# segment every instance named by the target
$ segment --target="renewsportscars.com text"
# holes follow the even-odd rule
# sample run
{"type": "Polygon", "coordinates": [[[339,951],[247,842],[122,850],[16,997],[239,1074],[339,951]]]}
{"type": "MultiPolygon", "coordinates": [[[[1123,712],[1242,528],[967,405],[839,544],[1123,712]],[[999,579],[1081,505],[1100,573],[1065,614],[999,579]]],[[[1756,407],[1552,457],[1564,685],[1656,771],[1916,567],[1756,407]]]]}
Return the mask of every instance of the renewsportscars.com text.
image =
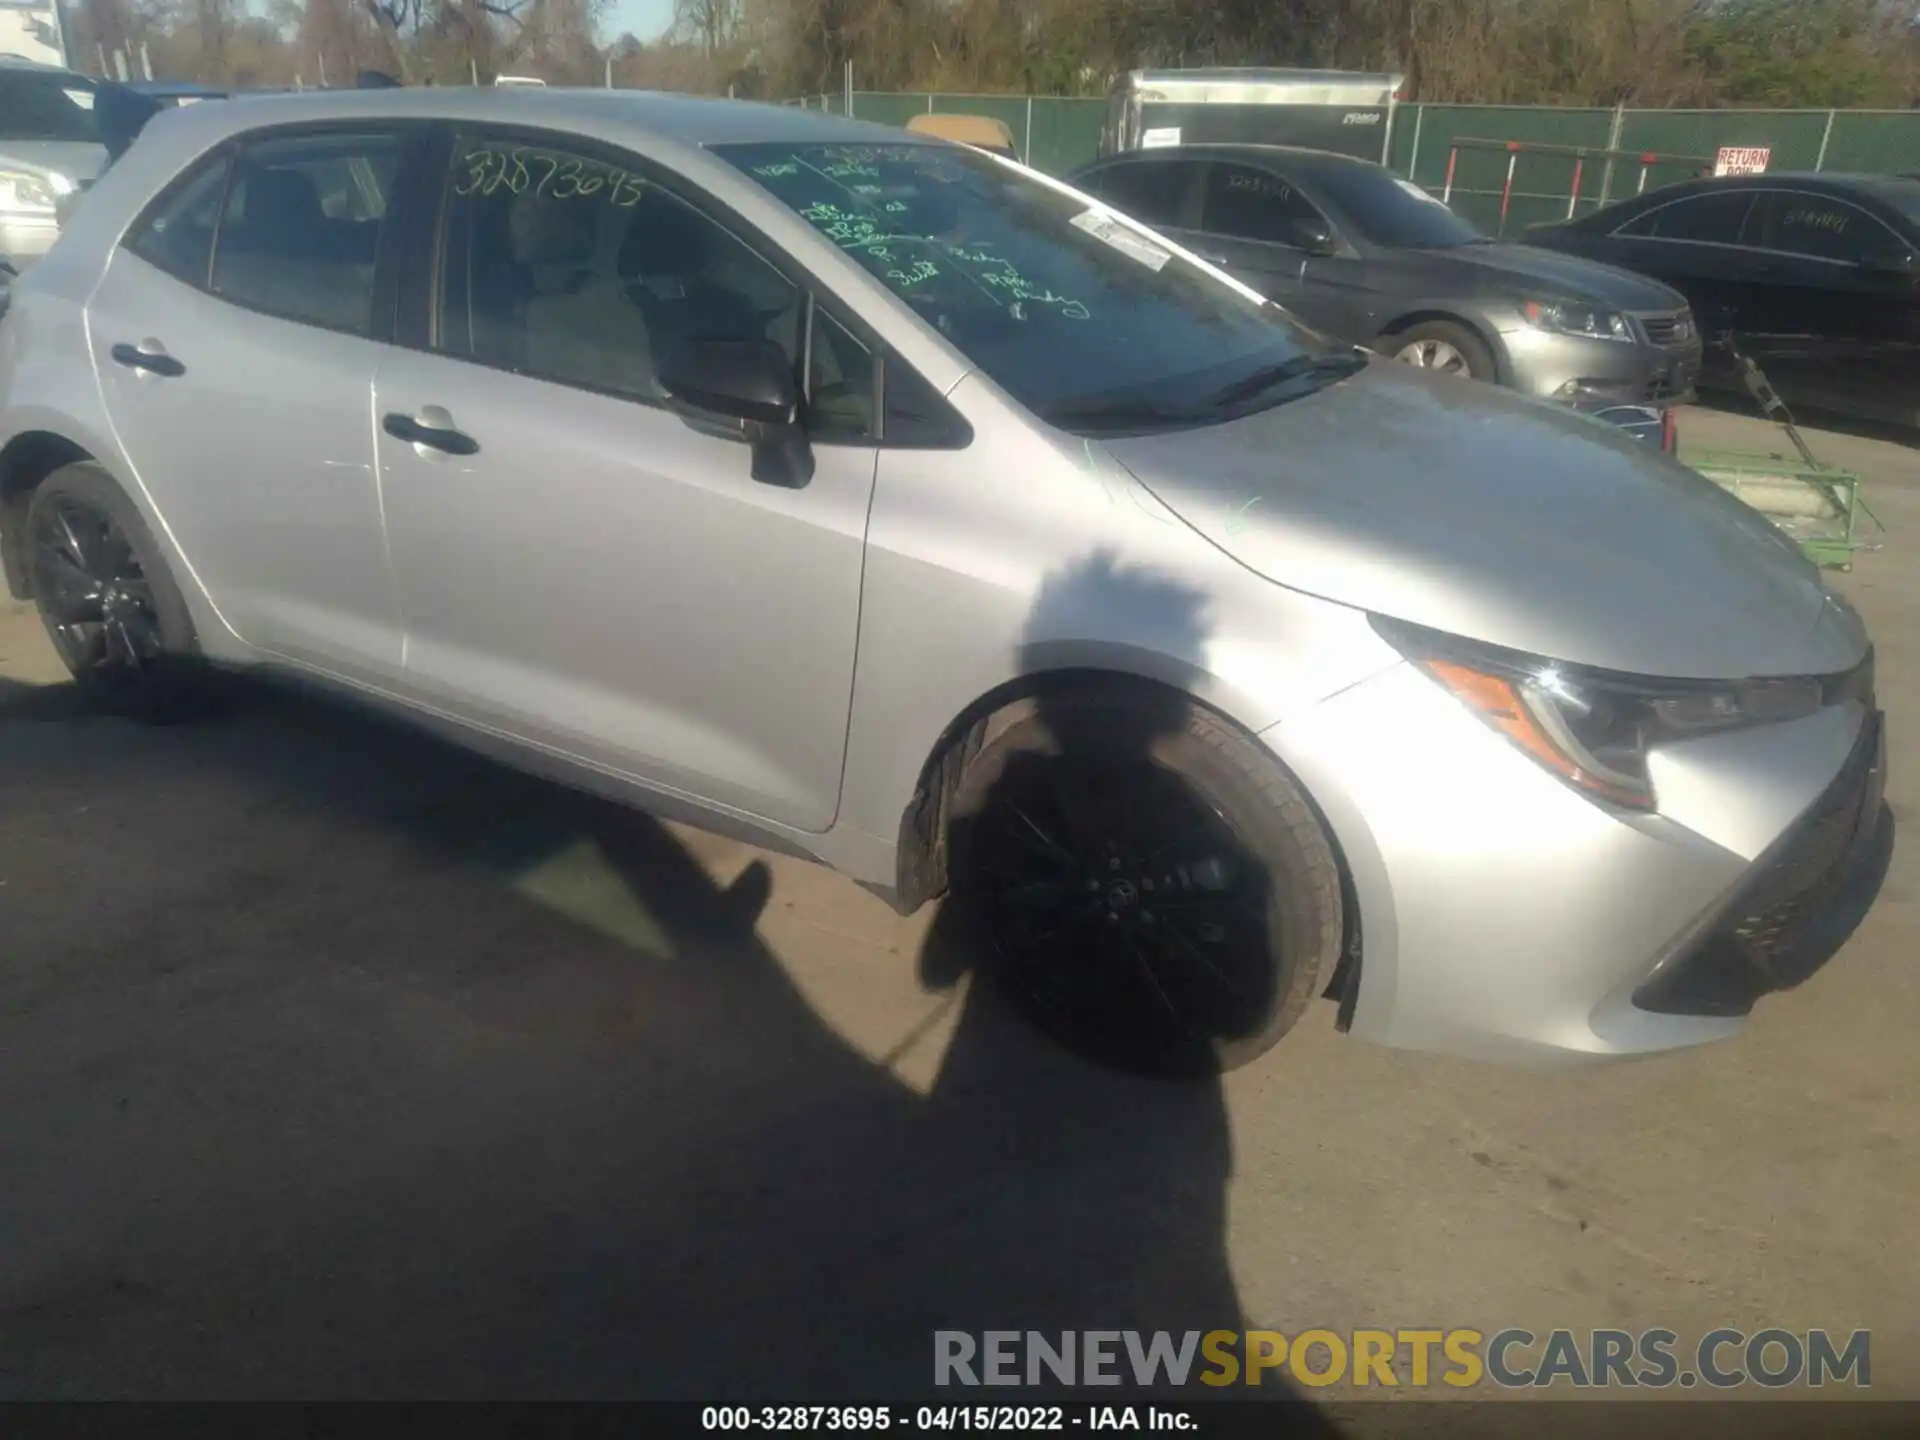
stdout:
{"type": "Polygon", "coordinates": [[[934,1383],[940,1387],[1102,1386],[1245,1388],[1267,1383],[1392,1388],[1609,1388],[1870,1387],[1871,1332],[1715,1329],[1687,1345],[1674,1330],[1555,1330],[1542,1335],[1514,1327],[1490,1333],[1468,1329],[1312,1329],[1289,1335],[1277,1331],[1143,1332],[1130,1330],[934,1332],[934,1383]]]}

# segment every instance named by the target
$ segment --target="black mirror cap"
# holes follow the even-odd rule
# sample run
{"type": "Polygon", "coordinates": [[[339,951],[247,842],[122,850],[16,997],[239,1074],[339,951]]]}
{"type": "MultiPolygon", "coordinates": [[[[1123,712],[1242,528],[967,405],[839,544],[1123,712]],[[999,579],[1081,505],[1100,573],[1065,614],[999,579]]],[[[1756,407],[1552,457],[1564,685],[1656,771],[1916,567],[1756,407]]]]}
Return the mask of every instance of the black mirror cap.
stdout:
{"type": "Polygon", "coordinates": [[[790,427],[799,424],[799,399],[790,360],[778,345],[767,339],[726,340],[695,340],[669,355],[657,370],[658,381],[672,400],[703,411],[767,427],[790,427]]]}
{"type": "Polygon", "coordinates": [[[1920,258],[1910,252],[1904,255],[1875,257],[1864,262],[1861,268],[1871,273],[1893,276],[1914,276],[1920,273],[1920,258]]]}
{"type": "Polygon", "coordinates": [[[1320,222],[1308,220],[1296,220],[1292,226],[1294,237],[1301,248],[1313,255],[1326,255],[1334,253],[1338,248],[1337,241],[1329,228],[1320,222]]]}

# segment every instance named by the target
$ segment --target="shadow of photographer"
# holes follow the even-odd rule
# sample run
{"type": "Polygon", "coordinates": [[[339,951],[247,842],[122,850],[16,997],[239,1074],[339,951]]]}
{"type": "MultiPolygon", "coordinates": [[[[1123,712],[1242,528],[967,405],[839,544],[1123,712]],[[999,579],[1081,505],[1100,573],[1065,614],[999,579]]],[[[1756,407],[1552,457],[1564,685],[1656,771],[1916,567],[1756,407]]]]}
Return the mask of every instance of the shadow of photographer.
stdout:
{"type": "MultiPolygon", "coordinates": [[[[1227,1330],[1245,1328],[1225,1248],[1230,1141],[1218,1080],[1173,1086],[1099,1070],[1034,1036],[1017,986],[972,986],[932,1091],[920,1095],[825,1024],[757,930],[777,882],[758,858],[722,884],[669,829],[644,816],[549,785],[357,712],[269,695],[201,725],[147,730],[104,719],[72,724],[54,688],[0,703],[0,839],[10,966],[0,981],[0,1087],[16,1099],[6,1147],[15,1187],[0,1233],[0,1396],[173,1398],[678,1398],[712,1402],[1026,1399],[1049,1390],[933,1389],[937,1331],[1227,1330]],[[103,883],[81,904],[71,879],[80,856],[103,883]]],[[[1041,719],[1068,751],[1150,754],[1172,714],[1110,732],[1048,702],[1041,719]]],[[[932,925],[922,969],[945,984],[971,964],[944,914],[932,925]]],[[[1111,573],[1072,603],[1109,603],[1128,578],[1111,573]]],[[[1273,1374],[1223,1394],[1279,1398],[1273,1374]]],[[[1128,1383],[1085,1393],[1116,1402],[1148,1394],[1128,1383]]],[[[1302,1406],[1295,1429],[1332,1433],[1317,1411],[1302,1406]]],[[[1010,760],[993,788],[1028,784],[1010,760]]]]}

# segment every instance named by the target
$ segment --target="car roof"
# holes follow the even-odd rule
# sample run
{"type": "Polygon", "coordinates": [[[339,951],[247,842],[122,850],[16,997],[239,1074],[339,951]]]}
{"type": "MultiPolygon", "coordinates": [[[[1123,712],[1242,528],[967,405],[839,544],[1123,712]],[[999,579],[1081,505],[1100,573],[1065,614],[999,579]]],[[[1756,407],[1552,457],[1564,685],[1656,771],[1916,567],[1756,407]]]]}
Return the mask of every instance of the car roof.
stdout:
{"type": "Polygon", "coordinates": [[[224,97],[234,92],[227,89],[192,82],[176,81],[128,81],[126,87],[140,93],[150,95],[201,95],[213,97],[224,97]]]}
{"type": "MultiPolygon", "coordinates": [[[[1784,170],[1740,175],[1698,177],[1683,183],[1696,192],[1717,188],[1732,189],[1761,189],[1787,185],[1801,188],[1842,193],[1870,190],[1889,184],[1912,183],[1899,176],[1860,172],[1784,170]]],[[[1664,186],[1639,198],[1651,198],[1678,186],[1664,186]]]]}
{"type": "Polygon", "coordinates": [[[1807,171],[1794,170],[1721,177],[1703,177],[1652,190],[1598,210],[1574,224],[1585,225],[1597,218],[1627,209],[1650,210],[1674,201],[1713,193],[1717,190],[1743,192],[1787,187],[1815,194],[1877,202],[1908,216],[1920,210],[1920,178],[1905,175],[1865,172],[1807,171]]]}
{"type": "Polygon", "coordinates": [[[1257,163],[1261,161],[1284,161],[1290,168],[1305,172],[1352,168],[1377,171],[1385,168],[1377,162],[1329,151],[1305,147],[1241,142],[1191,144],[1123,152],[1095,163],[1104,164],[1135,159],[1218,159],[1257,163]]]}
{"type": "Polygon", "coordinates": [[[0,55],[0,71],[8,71],[56,76],[91,87],[96,83],[79,72],[63,66],[51,65],[10,54],[0,55]]]}
{"type": "Polygon", "coordinates": [[[600,88],[386,87],[254,95],[244,108],[197,106],[171,113],[188,123],[238,131],[284,124],[382,118],[447,119],[561,129],[614,127],[660,140],[694,147],[732,143],[931,143],[901,129],[785,106],[656,92],[600,88]]]}

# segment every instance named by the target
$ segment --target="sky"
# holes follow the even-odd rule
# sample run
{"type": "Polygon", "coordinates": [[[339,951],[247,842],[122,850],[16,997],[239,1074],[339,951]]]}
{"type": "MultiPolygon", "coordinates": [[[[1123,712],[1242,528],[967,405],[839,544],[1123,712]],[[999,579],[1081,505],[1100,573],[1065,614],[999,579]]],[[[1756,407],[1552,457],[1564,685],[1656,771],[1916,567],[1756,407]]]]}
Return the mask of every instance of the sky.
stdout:
{"type": "Polygon", "coordinates": [[[653,39],[666,29],[672,18],[673,0],[613,0],[601,21],[603,39],[610,40],[629,30],[641,40],[653,39]]]}

